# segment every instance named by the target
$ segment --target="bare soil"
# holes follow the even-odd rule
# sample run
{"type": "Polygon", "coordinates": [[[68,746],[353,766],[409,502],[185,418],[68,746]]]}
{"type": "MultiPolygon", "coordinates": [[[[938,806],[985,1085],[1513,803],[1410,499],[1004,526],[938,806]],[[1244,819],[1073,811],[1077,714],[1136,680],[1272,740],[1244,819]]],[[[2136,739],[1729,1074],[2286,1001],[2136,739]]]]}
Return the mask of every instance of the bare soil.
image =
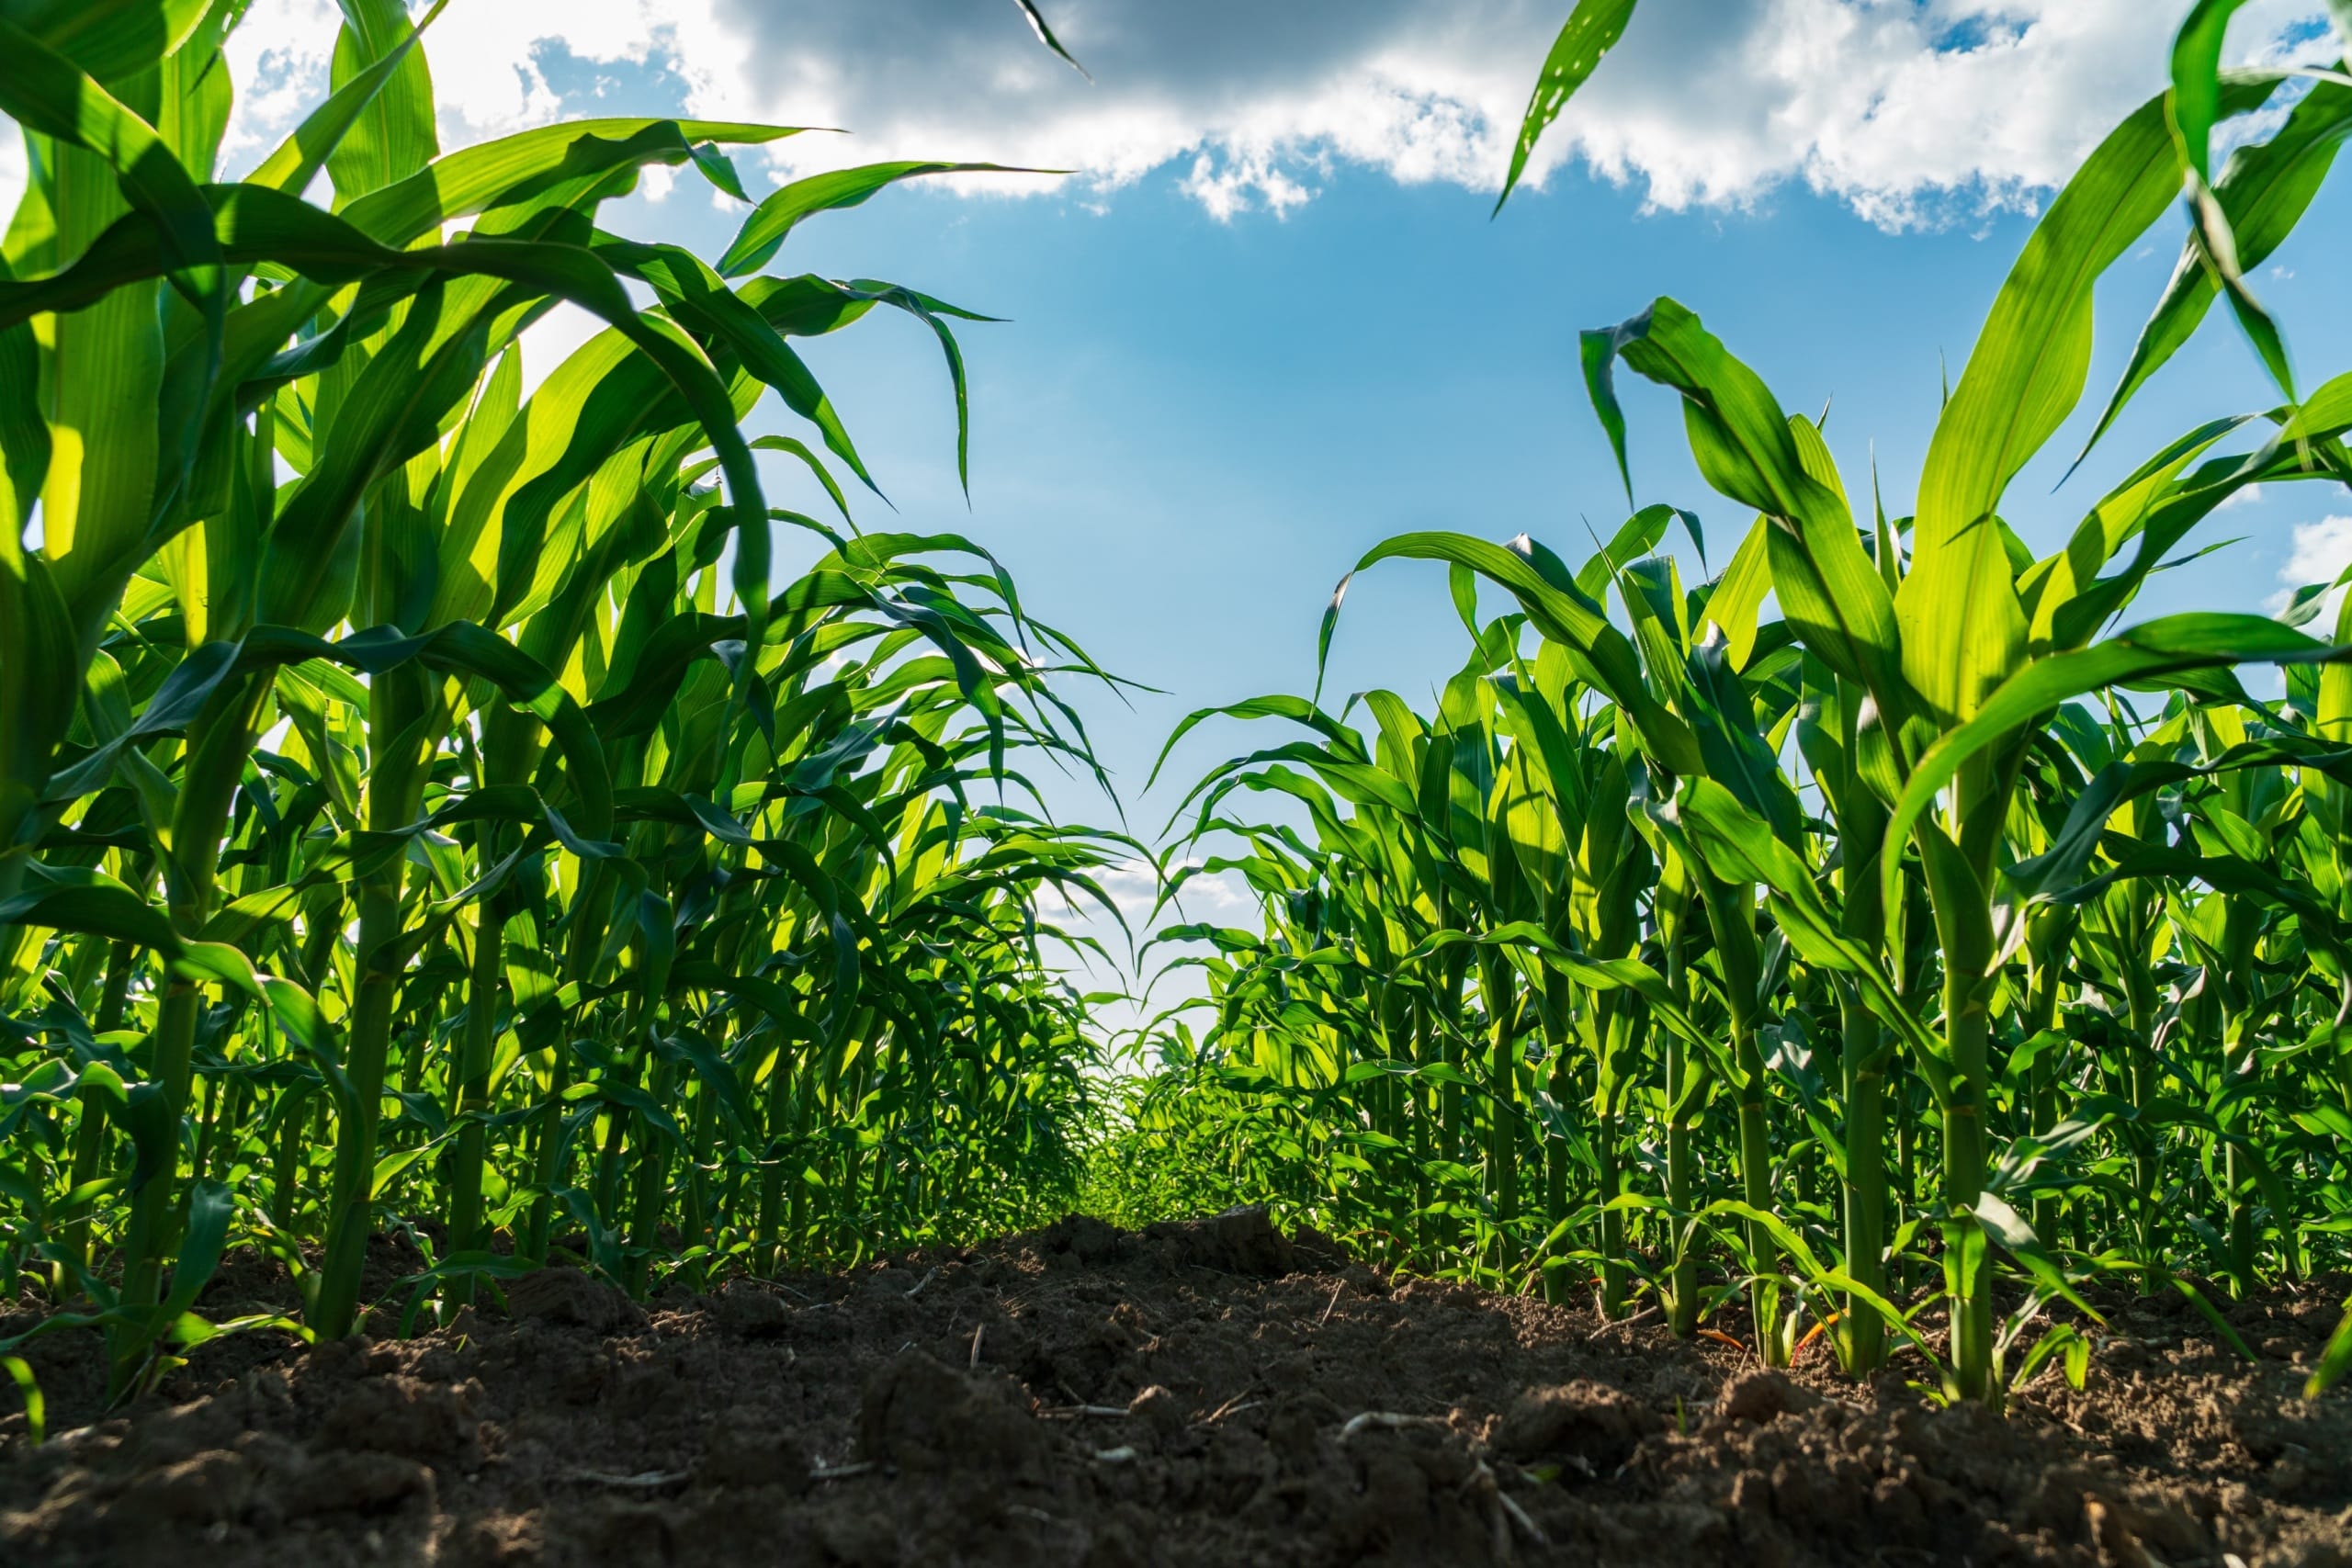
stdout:
{"type": "MultiPolygon", "coordinates": [[[[733,1284],[640,1307],[581,1273],[548,1269],[435,1332],[303,1347],[284,1336],[246,1335],[208,1345],[153,1399],[101,1419],[96,1344],[80,1334],[36,1340],[53,1436],[32,1448],[20,1413],[0,1421],[0,1562],[33,1564],[2060,1564],[2352,1568],[2352,1396],[2303,1403],[2297,1390],[2335,1316],[2342,1280],[2245,1302],[2232,1315],[2261,1359],[2234,1358],[2177,1297],[2120,1303],[2080,1394],[2047,1371],[2001,1420],[1975,1408],[1938,1409],[1893,1372],[1864,1387],[1840,1378],[1817,1343],[1792,1374],[1765,1373],[1730,1346],[1673,1341],[1655,1317],[1605,1325],[1590,1311],[1380,1275],[1309,1234],[1286,1238],[1252,1210],[1130,1234],[1082,1217],[967,1250],[920,1251],[844,1276],[733,1284]]],[[[223,1316],[284,1288],[253,1262],[216,1280],[205,1308],[223,1316]]]]}

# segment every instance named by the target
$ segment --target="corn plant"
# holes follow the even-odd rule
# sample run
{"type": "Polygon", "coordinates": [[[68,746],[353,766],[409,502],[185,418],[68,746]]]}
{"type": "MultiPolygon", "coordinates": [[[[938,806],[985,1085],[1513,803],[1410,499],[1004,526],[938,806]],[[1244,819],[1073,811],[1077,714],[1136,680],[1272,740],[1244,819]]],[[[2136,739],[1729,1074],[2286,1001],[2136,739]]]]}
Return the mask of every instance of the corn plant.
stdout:
{"type": "MultiPolygon", "coordinates": [[[[2244,276],[2294,228],[2352,122],[2341,73],[2220,72],[2229,5],[2199,4],[2181,28],[2169,87],[2119,124],[2052,203],[2029,239],[1932,430],[1913,513],[1858,514],[1825,436],[1672,299],[1581,340],[1584,379],[1632,501],[1621,372],[1676,393],[1700,475],[1753,522],[1726,569],[1693,589],[1657,549],[1675,512],[1649,506],[1581,570],[1525,535],[1502,546],[1442,532],[1386,540],[1353,570],[1400,558],[1445,562],[1477,654],[1425,721],[1384,693],[1362,699],[1382,729],[1378,760],[1340,713],[1279,697],[1214,712],[1306,722],[1318,739],[1253,753],[1211,773],[1191,839],[1235,830],[1262,847],[1277,830],[1211,814],[1240,784],[1302,797],[1320,842],[1284,863],[1283,922],[1218,937],[1208,1032],[1171,1054],[1170,1081],[1195,1081],[1239,1053],[1290,1059],[1311,1021],[1327,1120],[1382,1126],[1353,1085],[1464,1074],[1298,995],[1415,987],[1440,1018],[1467,1019],[1458,953],[1476,953],[1475,1009],[1490,1044],[1461,1097],[1409,1097],[1384,1135],[1419,1152],[1482,1147],[1475,1254],[1422,1226],[1411,1255],[1423,1266],[1558,1282],[1580,1259],[1611,1314],[1642,1272],[1688,1334],[1713,1303],[1744,1288],[1758,1353],[1782,1363],[1824,1329],[1857,1372],[1881,1365],[1894,1340],[1932,1357],[1951,1396],[1992,1402],[2055,1355],[2080,1373],[2073,1327],[2026,1337],[2053,1299],[2095,1316],[2081,1282],[2112,1270],[2187,1292],[2232,1336],[2190,1272],[2241,1292],[2272,1271],[2297,1272],[2343,1228],[2345,1105],[2342,804],[2348,625],[2329,643],[2303,634],[2324,584],[2281,618],[2194,613],[2111,629],[2203,519],[2249,485],[2346,481],[2352,378],[2299,393],[2278,330],[2244,276]],[[2154,453],[2091,504],[2061,549],[2038,558],[1999,512],[2011,479],[2056,434],[2086,390],[2095,285],[2187,191],[2184,257],[2091,434],[2092,444],[2222,297],[2284,401],[2209,422],[2154,453]],[[1396,818],[1430,863],[1363,886],[1417,916],[1410,952],[1363,940],[1363,919],[1301,931],[1295,910],[1328,906],[1340,850],[1396,818]],[[1589,1201],[1548,1196],[1541,1234],[1521,1210],[1516,1148],[1535,1143],[1589,1201]],[[2269,107],[2277,128],[2212,167],[2215,127],[2269,107]],[[1928,1267],[1942,1275],[1943,1342],[1928,1341],[1906,1304],[1928,1267]],[[2234,672],[2254,662],[2287,668],[2287,701],[2256,702],[2234,672]],[[1474,614],[1481,581],[1515,607],[1484,626],[1474,614]],[[1546,1083],[1540,1130],[1519,1113],[1532,1074],[1546,1083]],[[1702,1296],[1704,1236],[1724,1272],[1702,1296]],[[2001,1274],[2023,1288],[2002,1313],[2001,1274]]],[[[1632,4],[1589,0],[1573,16],[1534,95],[1505,195],[1543,130],[1632,17],[1632,4]]],[[[1351,1195],[1330,1212],[1380,1213],[1395,1203],[1351,1195]]],[[[1239,863],[1271,900],[1263,849],[1239,863]]]]}
{"type": "Polygon", "coordinates": [[[142,1385],[218,1326],[191,1310],[228,1247],[259,1247],[295,1278],[301,1333],[344,1336],[376,1304],[368,1245],[388,1228],[424,1245],[430,1265],[405,1284],[408,1314],[563,1255],[634,1289],[1034,1219],[1078,1190],[1096,1030],[1058,965],[1091,943],[1041,918],[1131,847],[1046,816],[1023,759],[1100,774],[1057,681],[1105,678],[1073,641],[1028,616],[996,558],[962,536],[859,532],[842,480],[874,482],[838,412],[792,343],[898,311],[938,335],[962,416],[961,310],[900,285],[772,270],[798,223],[946,164],[881,164],[792,182],[755,205],[718,265],[603,226],[648,165],[686,166],[748,201],[725,148],[773,143],[792,128],[657,118],[574,121],[443,152],[419,18],[393,0],[347,1],[328,98],[243,181],[215,178],[231,89],[220,50],[243,5],[158,2],[101,10],[13,6],[0,18],[0,105],[24,130],[32,181],[0,248],[0,1253],[65,1307],[34,1330],[104,1326],[119,1393],[142,1385]],[[590,310],[603,329],[524,396],[522,332],[560,302],[590,310]],[[804,474],[825,516],[771,505],[759,452],[804,474]],[[815,564],[778,590],[771,536],[781,526],[809,541],[815,564]],[[772,390],[800,434],[752,438],[741,423],[772,390]]]}

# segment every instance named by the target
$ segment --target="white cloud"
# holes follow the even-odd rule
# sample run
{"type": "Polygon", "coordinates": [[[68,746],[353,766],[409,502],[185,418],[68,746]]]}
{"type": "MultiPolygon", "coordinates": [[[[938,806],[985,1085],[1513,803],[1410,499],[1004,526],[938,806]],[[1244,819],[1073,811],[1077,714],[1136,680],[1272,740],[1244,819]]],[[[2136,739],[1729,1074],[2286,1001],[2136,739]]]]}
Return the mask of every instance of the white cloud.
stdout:
{"type": "MultiPolygon", "coordinates": [[[[1155,920],[1152,913],[1162,888],[1150,863],[1135,858],[1105,870],[1096,878],[1136,933],[1138,942],[1148,938],[1156,925],[1184,920],[1228,921],[1259,908],[1257,898],[1239,875],[1230,872],[1194,872],[1155,920]]],[[[1171,865],[1170,874],[1201,862],[1194,860],[1171,865]]],[[[1098,916],[1101,908],[1089,902],[1079,907],[1098,916]]]]}
{"type": "MultiPolygon", "coordinates": [[[[2276,575],[2282,588],[2267,602],[2273,612],[2285,608],[2298,589],[2311,585],[2334,582],[2352,563],[2352,515],[2331,515],[2316,522],[2295,525],[2289,558],[2276,575]]],[[[2331,628],[2345,594],[2340,587],[2326,596],[2321,625],[2331,628]]]]}
{"type": "Polygon", "coordinates": [[[1180,908],[1188,919],[1227,920],[1247,914],[1253,915],[1261,908],[1258,897],[1238,874],[1229,872],[1194,873],[1180,889],[1171,908],[1180,908]]]}
{"type": "MultiPolygon", "coordinates": [[[[549,122],[566,112],[564,100],[548,80],[541,52],[553,46],[594,64],[669,62],[695,93],[705,79],[688,62],[718,57],[741,40],[716,22],[710,4],[694,0],[453,0],[426,34],[425,46],[443,117],[444,141],[455,145],[549,122]]],[[[334,0],[257,0],[226,49],[239,96],[223,151],[224,165],[233,170],[255,161],[322,97],[341,17],[334,0]]],[[[669,112],[674,105],[653,105],[650,112],[669,112]]]]}
{"type": "Polygon", "coordinates": [[[1311,198],[1315,192],[1297,183],[1264,156],[1251,155],[1219,168],[1206,152],[1197,154],[1182,187],[1219,221],[1226,222],[1260,202],[1278,218],[1311,198]]]}
{"type": "MultiPolygon", "coordinates": [[[[1183,185],[1216,216],[1295,208],[1336,164],[1368,165],[1401,181],[1495,188],[1536,68],[1565,11],[1558,0],[1295,0],[1277,8],[1250,0],[1050,0],[1056,29],[1095,75],[1091,87],[985,5],[952,0],[867,0],[863,6],[777,7],[752,0],[666,0],[666,13],[744,41],[711,62],[693,91],[700,107],[852,127],[851,145],[785,144],[786,164],[885,156],[978,158],[1076,170],[1109,188],[1170,163],[1190,169],[1183,185]]],[[[1747,204],[1800,180],[1891,228],[2030,201],[2060,180],[2118,118],[2161,85],[2177,7],[2138,0],[1645,0],[1625,37],[1538,152],[1535,183],[1571,158],[1640,188],[1657,208],[1747,204]]],[[[2289,52],[2317,10],[2314,0],[2255,0],[2232,34],[2238,54],[2289,52]]]]}
{"type": "Polygon", "coordinates": [[[240,173],[261,161],[322,98],[341,15],[333,0],[260,0],[223,45],[235,91],[221,152],[223,168],[240,173]]]}
{"type": "MultiPolygon", "coordinates": [[[[1037,45],[1012,6],[961,0],[452,0],[427,41],[451,143],[546,122],[567,107],[549,73],[564,57],[599,68],[594,110],[672,110],[854,129],[855,138],[797,137],[774,153],[785,170],[903,156],[983,160],[1077,171],[1093,198],[1166,165],[1184,170],[1182,186],[1216,217],[1296,209],[1341,164],[1374,168],[1399,181],[1495,188],[1534,73],[1566,10],[1562,0],[1041,0],[1058,34],[1094,74],[1091,85],[1037,45]],[[660,86],[636,93],[615,85],[624,65],[660,72],[660,86]]],[[[1644,0],[1626,35],[1539,151],[1532,182],[1577,159],[1667,209],[1753,203],[1799,182],[1895,228],[2030,203],[2058,182],[2109,126],[2163,82],[2168,37],[2183,7],[2143,0],[1644,0]]],[[[226,162],[249,166],[322,94],[338,17],[333,0],[257,0],[230,48],[240,95],[226,162]]],[[[2315,51],[2317,0],[2253,0],[2233,25],[2233,54],[2273,61],[2315,51]]],[[[1037,189],[1047,181],[958,181],[966,191],[1037,189]]]]}

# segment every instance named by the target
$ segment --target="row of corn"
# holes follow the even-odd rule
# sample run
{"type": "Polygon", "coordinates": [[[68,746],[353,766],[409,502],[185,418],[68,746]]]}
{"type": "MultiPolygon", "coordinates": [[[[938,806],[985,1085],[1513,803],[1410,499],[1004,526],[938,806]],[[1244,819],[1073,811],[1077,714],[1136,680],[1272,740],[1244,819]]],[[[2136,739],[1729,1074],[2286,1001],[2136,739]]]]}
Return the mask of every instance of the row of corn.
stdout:
{"type": "MultiPolygon", "coordinates": [[[[2203,4],[2181,29],[2170,85],[2112,130],[2040,218],[1939,412],[1908,515],[1838,471],[1825,434],[1673,299],[1581,341],[1586,388],[1633,499],[1621,385],[1648,381],[1675,393],[1697,472],[1748,524],[1729,561],[1694,574],[1659,547],[1679,527],[1703,550],[1697,513],[1651,503],[1580,563],[1524,536],[1502,545],[1441,531],[1389,538],[1354,569],[1399,558],[1443,563],[1473,652],[1426,709],[1383,690],[1333,702],[1278,694],[1193,715],[1278,726],[1282,739],[1209,771],[1184,797],[1167,897],[1204,874],[1245,878],[1263,918],[1256,926],[1171,925],[1206,991],[1149,1021],[1126,1145],[1135,1158],[1212,1171],[1228,1190],[1277,1193],[1397,1261],[1564,1293],[1589,1283],[1609,1314],[1657,1306],[1686,1335],[1737,1296],[1759,1353],[1782,1365],[1821,1334],[1857,1373],[1916,1354],[1955,1396],[1991,1401],[2051,1361],[2079,1375],[2103,1281],[2188,1293],[2233,1343],[2221,1297],[2343,1262],[2352,1201],[2352,620],[2317,583],[2277,616],[2195,612],[2129,623],[2154,574],[2196,557],[2192,531],[2237,498],[2352,482],[2352,376],[2299,387],[2278,328],[2246,280],[2304,215],[2352,122],[2352,77],[2329,70],[2219,71],[2229,5],[2203,4]],[[2100,278],[2184,203],[2182,257],[2076,463],[2219,301],[2227,303],[2276,389],[2269,407],[2211,418],[2134,463],[2042,554],[2003,520],[2004,496],[2083,401],[2100,278]],[[2216,128],[2249,133],[2216,171],[2216,128]]],[[[1586,0],[1539,85],[1519,159],[1632,16],[1630,0],[1586,0]]],[[[2352,1363],[2347,1330],[2315,1382],[2352,1363]]],[[[1346,581],[1321,631],[1329,652],[1346,581]]]]}
{"type": "Polygon", "coordinates": [[[0,106],[24,130],[31,177],[0,255],[0,1276],[55,1303],[23,1331],[104,1330],[117,1393],[135,1392],[215,1333],[265,1322],[334,1337],[379,1308],[412,1323],[555,1257],[592,1265],[633,1288],[1033,1222],[1075,1191],[1096,1093],[1087,1003],[1061,978],[1067,938],[1038,911],[1099,895],[1095,870],[1131,851],[1048,819],[1025,768],[1100,773],[1053,680],[1100,675],[1074,642],[1027,615],[996,559],[963,536],[859,532],[845,491],[873,480],[796,342],[896,312],[937,333],[962,408],[956,308],[896,284],[794,275],[774,265],[798,223],[940,165],[887,164],[799,179],[756,204],[718,263],[602,226],[649,166],[688,168],[744,200],[726,148],[774,143],[788,128],[662,119],[572,121],[444,152],[419,26],[400,0],[346,0],[329,97],[243,180],[214,180],[232,93],[221,47],[243,4],[155,3],[0,10],[0,106]],[[226,1323],[194,1310],[230,1248],[274,1258],[289,1281],[265,1311],[226,1323]],[[559,306],[593,314],[597,333],[526,388],[523,333],[559,306]],[[749,437],[741,422],[772,391],[805,436],[749,437]]]}

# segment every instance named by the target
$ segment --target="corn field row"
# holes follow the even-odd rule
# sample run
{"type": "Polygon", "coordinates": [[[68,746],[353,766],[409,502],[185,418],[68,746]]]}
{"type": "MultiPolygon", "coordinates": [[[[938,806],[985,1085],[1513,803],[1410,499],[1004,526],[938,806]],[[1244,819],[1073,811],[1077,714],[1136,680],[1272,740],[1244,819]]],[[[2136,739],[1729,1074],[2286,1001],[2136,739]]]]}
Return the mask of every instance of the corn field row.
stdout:
{"type": "Polygon", "coordinates": [[[605,231],[599,213],[653,164],[690,168],[741,198],[725,148],[770,144],[789,128],[652,119],[575,121],[443,153],[419,30],[398,0],[351,0],[326,102],[243,182],[209,180],[230,103],[221,44],[241,4],[112,6],[103,25],[0,18],[0,103],[23,127],[34,173],[6,239],[0,315],[0,1270],[59,1303],[36,1330],[103,1328],[119,1393],[136,1391],[219,1331],[189,1310],[231,1245],[258,1247],[294,1275],[305,1335],[346,1335],[385,1288],[366,1279],[370,1235],[404,1231],[433,1263],[385,1303],[413,1315],[560,1255],[628,1285],[859,1254],[876,1243],[1019,1226],[1069,1201],[1091,1120],[1092,1035],[1038,896],[1095,897],[1094,870],[1134,849],[1047,819],[1024,767],[1100,774],[1054,679],[1100,676],[1075,643],[1027,615],[996,559],[962,536],[857,532],[843,487],[873,483],[854,441],[791,340],[847,330],[881,307],[935,331],[961,411],[957,309],[899,285],[789,275],[775,265],[797,224],[941,164],[886,164],[809,177],[757,203],[718,263],[605,231]],[[603,329],[525,395],[519,333],[562,301],[594,313],[603,329]],[[825,516],[771,505],[759,463],[802,471],[825,516]],[[740,422],[772,390],[808,436],[748,438],[740,422]],[[814,562],[778,591],[770,540],[782,532],[814,562]]]}
{"type": "MultiPolygon", "coordinates": [[[[1268,697],[1195,714],[1304,728],[1199,781],[1160,859],[1169,899],[1203,872],[1238,872],[1263,901],[1260,930],[1174,926],[1208,992],[1140,1031],[1153,1070],[1116,1089],[1099,1003],[1068,978],[1095,939],[1051,919],[1149,848],[1053,819],[1037,770],[1107,784],[1067,689],[1117,682],[1026,607],[993,555],[962,536],[860,531],[867,465],[794,341],[849,330],[880,308],[937,333],[962,425],[961,310],[907,287],[778,267],[795,227],[911,177],[983,167],[905,162],[808,176],[752,203],[728,155],[791,128],[660,118],[574,121],[444,152],[421,28],[400,0],[346,0],[328,100],[242,181],[216,180],[239,0],[130,0],[100,8],[0,6],[0,106],[25,132],[31,184],[0,245],[0,1265],[47,1308],[27,1333],[103,1331],[117,1395],[149,1387],[209,1337],[258,1326],[340,1337],[380,1309],[413,1325],[550,1260],[594,1267],[635,1292],[1024,1225],[1078,1201],[1231,1192],[1305,1208],[1393,1263],[1666,1313],[1687,1334],[1737,1294],[1768,1360],[1823,1332],[1854,1371],[1917,1351],[1954,1396],[1986,1400],[2087,1341],[2043,1310],[2109,1272],[2212,1297],[2336,1264],[2350,1227],[2352,636],[2317,586],[2282,617],[2192,614],[2113,629],[2199,523],[2249,486],[2351,479],[2352,378],[2299,389],[2279,332],[2245,281],[2308,208],[2352,118],[2343,72],[2221,73],[2227,3],[2194,7],[2165,91],[2114,130],[2041,219],[1937,423],[1912,516],[1856,503],[1822,436],[1672,299],[1582,342],[1585,377],[1631,500],[1622,378],[1671,389],[1707,483],[1754,521],[1726,568],[1699,581],[1658,548],[1696,513],[1652,504],[1577,568],[1538,542],[1410,534],[1364,557],[1445,562],[1474,655],[1427,714],[1393,695],[1268,697]],[[2099,430],[2224,299],[2281,400],[2193,430],[2136,467],[2041,559],[1999,518],[2004,491],[2083,398],[2098,279],[2170,210],[2187,183],[2188,247],[2099,430]],[[717,262],[601,226],[652,164],[691,170],[750,210],[717,262]],[[232,1247],[277,1259],[300,1305],[224,1324],[193,1310],[232,1247]],[[560,302],[605,326],[527,389],[520,334],[560,302]],[[422,1271],[370,1275],[371,1237],[412,1239],[422,1271]],[[2213,167],[2215,127],[2259,112],[2269,130],[2213,167]],[[746,433],[771,391],[798,435],[746,433]],[[2283,668],[2285,697],[2257,700],[2246,667],[2283,668]],[[817,510],[770,503],[781,473],[817,510]]],[[[1634,14],[1633,0],[1586,0],[1541,77],[1510,175],[1634,14]]]]}
{"type": "MultiPolygon", "coordinates": [[[[2352,375],[2299,392],[2279,333],[2244,278],[2293,230],[2352,125],[2352,77],[2216,71],[2230,5],[2198,6],[2179,35],[2173,84],[2112,131],[2040,219],[1941,408],[1909,515],[1836,468],[1826,435],[1671,298],[1581,342],[1586,386],[1634,500],[1619,384],[1630,376],[1676,393],[1699,474],[1751,523],[1726,566],[1700,581],[1659,546],[1694,513],[1651,503],[1578,565],[1525,535],[1501,545],[1443,531],[1391,537],[1356,563],[1442,562],[1473,651],[1425,710],[1392,692],[1257,697],[1185,719],[1260,721],[1283,736],[1201,776],[1178,811],[1167,899],[1203,874],[1242,877],[1264,916],[1257,928],[1171,925],[1158,940],[1207,944],[1204,996],[1165,1010],[1142,1031],[1129,1158],[1215,1175],[1218,1191],[1272,1192],[1396,1262],[1565,1296],[1590,1280],[1607,1314],[1655,1303],[1684,1336],[1742,1292],[1758,1353],[1783,1365],[1819,1333],[1858,1374],[1910,1351],[1929,1385],[1989,1402],[2054,1358],[2079,1380],[2099,1279],[2188,1292],[2229,1338],[2214,1296],[2345,1263],[2352,1195],[2352,621],[2316,584],[2279,617],[2191,612],[2114,629],[2199,523],[2251,487],[2351,482],[2352,375]],[[2222,298],[2278,386],[2275,407],[2216,417],[2151,454],[2086,509],[2061,547],[2039,558],[1999,513],[2012,479],[2059,431],[2087,389],[2095,285],[2182,197],[2191,221],[2182,257],[2091,437],[2093,444],[2222,298]],[[2215,125],[2267,109],[2274,125],[2212,169],[2215,125]]],[[[1545,71],[1515,165],[1634,11],[1624,1],[1582,5],[1545,71]]],[[[1343,579],[1321,626],[1327,656],[1342,615],[1343,579]]],[[[2337,1337],[2323,1378],[2352,1360],[2351,1331],[2337,1337]]]]}

